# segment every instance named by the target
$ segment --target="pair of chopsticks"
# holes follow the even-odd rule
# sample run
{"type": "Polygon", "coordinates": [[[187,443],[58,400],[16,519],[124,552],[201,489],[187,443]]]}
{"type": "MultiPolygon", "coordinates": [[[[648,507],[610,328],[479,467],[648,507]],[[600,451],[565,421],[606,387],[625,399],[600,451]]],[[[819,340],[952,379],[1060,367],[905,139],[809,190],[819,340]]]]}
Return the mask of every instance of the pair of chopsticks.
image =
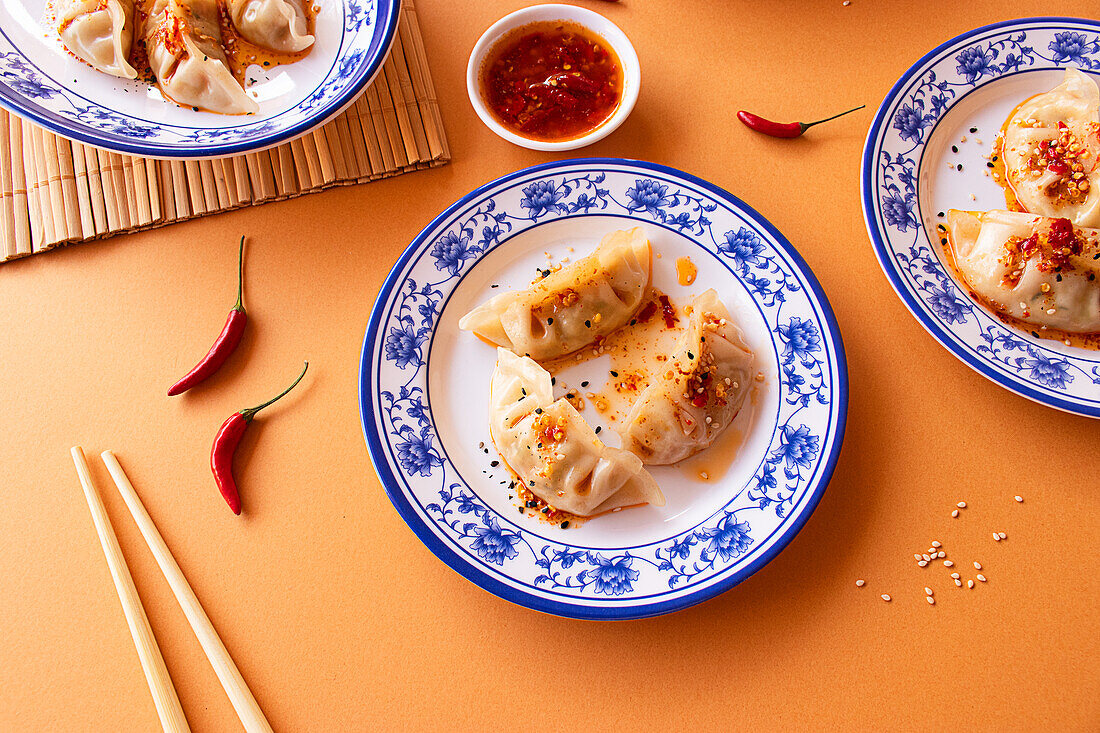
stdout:
{"type": "MultiPolygon", "coordinates": [[[[111,451],[105,451],[100,455],[117,488],[163,573],[246,731],[271,733],[271,728],[248,687],[118,461],[111,451]]],[[[188,724],[102,501],[93,484],[82,448],[74,447],[71,452],[107,561],[159,717],[165,731],[190,731],[188,724]]]]}

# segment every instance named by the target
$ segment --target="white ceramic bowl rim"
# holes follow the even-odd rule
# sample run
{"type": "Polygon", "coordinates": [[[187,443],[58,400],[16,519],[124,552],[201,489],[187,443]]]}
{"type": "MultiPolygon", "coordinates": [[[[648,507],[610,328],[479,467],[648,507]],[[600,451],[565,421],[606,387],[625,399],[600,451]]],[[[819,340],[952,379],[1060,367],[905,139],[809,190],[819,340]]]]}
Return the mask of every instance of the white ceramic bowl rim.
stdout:
{"type": "Polygon", "coordinates": [[[623,31],[605,16],[583,7],[564,4],[542,4],[521,9],[507,15],[490,26],[477,41],[471,53],[467,69],[467,88],[471,103],[479,118],[497,135],[519,146],[542,151],[560,151],[576,149],[593,143],[605,137],[619,127],[632,111],[638,97],[640,86],[640,65],[635,49],[623,31]],[[612,116],[594,130],[578,138],[558,141],[545,141],[528,138],[512,132],[497,121],[482,99],[480,88],[481,65],[494,44],[510,31],[530,23],[548,20],[564,20],[579,23],[606,40],[615,51],[623,68],[624,80],[622,100],[612,116]]]}

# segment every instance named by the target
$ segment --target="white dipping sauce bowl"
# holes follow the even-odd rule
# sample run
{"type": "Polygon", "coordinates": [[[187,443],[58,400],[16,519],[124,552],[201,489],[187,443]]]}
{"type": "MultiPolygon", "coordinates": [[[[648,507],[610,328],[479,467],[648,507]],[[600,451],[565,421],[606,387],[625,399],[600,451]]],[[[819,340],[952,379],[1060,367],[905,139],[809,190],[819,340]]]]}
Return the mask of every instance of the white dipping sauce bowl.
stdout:
{"type": "Polygon", "coordinates": [[[521,9],[503,17],[487,29],[474,46],[467,66],[467,91],[474,110],[487,127],[499,136],[519,146],[540,151],[565,151],[584,147],[604,138],[620,126],[632,111],[638,97],[640,85],[640,65],[634,48],[620,28],[603,16],[585,8],[562,4],[544,4],[521,9]],[[582,25],[605,40],[615,52],[622,66],[623,78],[622,98],[615,112],[601,125],[583,136],[562,141],[543,141],[522,136],[503,126],[493,115],[482,96],[480,78],[481,68],[489,52],[502,37],[514,29],[539,21],[569,21],[582,25]]]}

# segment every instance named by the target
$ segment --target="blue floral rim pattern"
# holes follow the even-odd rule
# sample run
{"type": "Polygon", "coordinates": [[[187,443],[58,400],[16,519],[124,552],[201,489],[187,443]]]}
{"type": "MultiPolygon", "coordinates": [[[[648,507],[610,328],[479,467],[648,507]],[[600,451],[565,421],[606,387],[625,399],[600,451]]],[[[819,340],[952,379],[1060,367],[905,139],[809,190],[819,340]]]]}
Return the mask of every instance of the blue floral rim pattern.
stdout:
{"type": "Polygon", "coordinates": [[[937,341],[974,370],[1007,389],[1045,405],[1089,417],[1100,418],[1100,354],[1066,353],[1008,326],[973,301],[944,268],[922,222],[918,181],[926,143],[947,111],[969,93],[996,80],[1034,70],[1063,68],[1070,64],[1100,73],[1100,21],[1052,17],[1012,20],[985,26],[953,38],[925,55],[905,72],[886,96],[870,128],[863,156],[861,192],[867,228],[881,267],[904,304],[937,341]]]}
{"type": "Polygon", "coordinates": [[[839,329],[819,285],[798,253],[765,219],[727,192],[680,171],[649,163],[616,159],[579,159],[544,164],[503,177],[467,195],[434,220],[408,247],[383,285],[367,327],[360,370],[360,407],[366,441],[379,478],[400,515],[433,553],[465,577],[498,596],[536,610],[578,618],[636,618],[670,612],[706,600],[745,579],[778,553],[808,519],[828,482],[842,443],[847,405],[847,373],[839,329]],[[434,328],[454,289],[481,257],[518,233],[556,219],[596,215],[624,216],[682,233],[723,260],[723,264],[753,298],[770,328],[780,367],[780,405],[769,446],[750,481],[728,503],[703,522],[675,536],[638,546],[599,548],[568,545],[568,532],[552,540],[487,506],[453,466],[434,429],[426,376],[434,328]],[[712,232],[714,216],[726,223],[712,232]]]}
{"type": "Polygon", "coordinates": [[[0,27],[0,106],[65,138],[121,153],[148,157],[185,159],[236,155],[260,150],[297,138],[341,112],[379,73],[394,39],[400,14],[400,0],[342,0],[343,17],[340,47],[324,78],[295,106],[276,115],[241,123],[238,118],[229,118],[223,127],[190,127],[141,118],[99,105],[40,69],[0,27]]]}

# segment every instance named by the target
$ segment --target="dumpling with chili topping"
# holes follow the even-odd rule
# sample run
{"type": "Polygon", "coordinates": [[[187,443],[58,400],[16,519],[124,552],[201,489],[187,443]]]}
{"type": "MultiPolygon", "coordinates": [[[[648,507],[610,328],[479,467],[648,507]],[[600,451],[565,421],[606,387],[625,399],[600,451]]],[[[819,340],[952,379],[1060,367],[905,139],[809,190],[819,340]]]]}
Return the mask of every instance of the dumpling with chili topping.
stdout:
{"type": "Polygon", "coordinates": [[[664,495],[636,455],[605,445],[574,407],[564,399],[553,400],[551,376],[532,359],[518,356],[505,348],[498,348],[498,357],[490,388],[490,433],[497,450],[508,467],[530,491],[554,508],[580,516],[591,516],[622,507],[645,504],[664,506],[664,495]]]}
{"type": "Polygon", "coordinates": [[[592,254],[552,272],[526,290],[501,293],[464,315],[458,324],[461,329],[473,332],[488,342],[540,361],[563,356],[597,342],[627,322],[642,305],[651,272],[651,246],[640,226],[630,230],[610,232],[592,254]]]}
{"type": "Polygon", "coordinates": [[[1003,138],[997,146],[1003,158],[1009,191],[1024,211],[1045,216],[1067,218],[1079,226],[1100,226],[1100,167],[1098,163],[1100,148],[1100,92],[1093,78],[1072,67],[1066,69],[1063,82],[1050,91],[1031,97],[1016,107],[1005,124],[1003,138]]]}
{"type": "Polygon", "coordinates": [[[984,213],[950,210],[946,218],[950,249],[957,269],[974,295],[995,311],[1027,323],[1074,333],[1100,333],[1100,230],[1076,227],[1067,219],[1042,217],[1024,213],[997,210],[984,213]]]}
{"type": "Polygon", "coordinates": [[[687,328],[680,337],[663,373],[657,373],[632,407],[620,431],[623,447],[640,457],[645,464],[668,464],[680,461],[708,447],[736,417],[743,405],[750,388],[755,359],[741,332],[712,288],[693,300],[687,328]]]}

